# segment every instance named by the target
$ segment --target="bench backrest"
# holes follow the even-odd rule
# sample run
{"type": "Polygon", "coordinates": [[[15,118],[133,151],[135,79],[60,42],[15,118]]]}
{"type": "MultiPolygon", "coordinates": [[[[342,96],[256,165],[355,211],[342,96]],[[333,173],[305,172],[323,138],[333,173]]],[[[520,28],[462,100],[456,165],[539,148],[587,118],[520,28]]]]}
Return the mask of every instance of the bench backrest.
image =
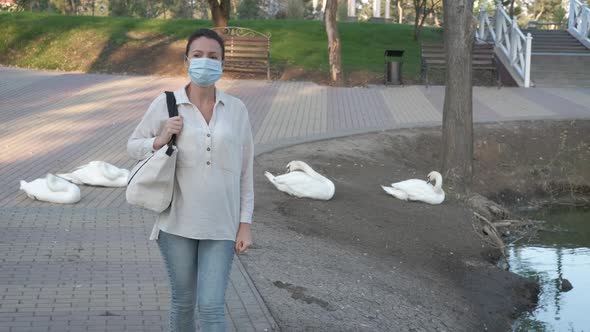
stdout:
{"type": "MultiPolygon", "coordinates": [[[[472,59],[475,61],[484,61],[489,60],[490,62],[494,58],[493,47],[492,45],[484,44],[474,44],[472,51],[472,59]]],[[[421,43],[422,53],[422,58],[444,58],[446,53],[444,48],[444,44],[438,43],[426,43],[421,43]]]]}
{"type": "Polygon", "coordinates": [[[225,47],[225,54],[226,60],[237,60],[246,61],[259,59],[262,60],[267,60],[270,56],[270,35],[265,35],[259,32],[247,28],[231,27],[226,27],[222,28],[217,28],[213,29],[224,39],[225,47]]]}

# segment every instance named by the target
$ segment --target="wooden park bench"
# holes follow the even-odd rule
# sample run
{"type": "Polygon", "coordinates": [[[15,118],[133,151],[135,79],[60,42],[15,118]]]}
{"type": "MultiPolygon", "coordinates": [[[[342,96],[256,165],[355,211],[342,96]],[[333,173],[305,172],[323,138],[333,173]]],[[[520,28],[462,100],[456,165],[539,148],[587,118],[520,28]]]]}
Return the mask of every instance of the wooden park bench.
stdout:
{"type": "Polygon", "coordinates": [[[224,71],[228,71],[250,73],[266,73],[267,79],[270,80],[270,36],[250,29],[238,27],[226,27],[222,28],[213,28],[223,39],[225,44],[225,50],[224,71]]]}
{"type": "MultiPolygon", "coordinates": [[[[433,68],[446,69],[446,54],[443,43],[433,43],[421,42],[421,76],[422,80],[427,86],[429,85],[428,76],[428,71],[433,68]]],[[[493,45],[487,44],[474,44],[472,54],[472,70],[487,70],[492,72],[492,86],[496,79],[496,84],[500,85],[499,75],[496,64],[494,54],[493,45]]]]}

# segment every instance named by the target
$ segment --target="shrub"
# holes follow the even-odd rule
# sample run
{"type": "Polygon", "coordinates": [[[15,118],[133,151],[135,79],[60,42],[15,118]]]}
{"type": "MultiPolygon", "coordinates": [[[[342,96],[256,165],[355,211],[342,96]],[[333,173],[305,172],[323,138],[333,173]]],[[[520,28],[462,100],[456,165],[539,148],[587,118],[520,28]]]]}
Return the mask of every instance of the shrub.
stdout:
{"type": "Polygon", "coordinates": [[[287,17],[287,12],[284,10],[279,10],[275,15],[275,19],[287,19],[288,15],[287,17]]]}
{"type": "Polygon", "coordinates": [[[12,12],[17,10],[17,4],[15,3],[0,3],[0,11],[3,11],[12,12]]]}
{"type": "Polygon", "coordinates": [[[262,17],[262,12],[260,8],[258,0],[242,0],[238,7],[237,13],[239,19],[256,19],[262,17]]]}
{"type": "Polygon", "coordinates": [[[305,5],[303,1],[304,0],[287,0],[286,15],[287,18],[292,19],[300,19],[304,18],[305,9],[305,5]]]}
{"type": "Polygon", "coordinates": [[[347,1],[341,1],[343,0],[339,1],[337,11],[337,19],[340,21],[346,21],[348,17],[348,6],[347,1]]]}

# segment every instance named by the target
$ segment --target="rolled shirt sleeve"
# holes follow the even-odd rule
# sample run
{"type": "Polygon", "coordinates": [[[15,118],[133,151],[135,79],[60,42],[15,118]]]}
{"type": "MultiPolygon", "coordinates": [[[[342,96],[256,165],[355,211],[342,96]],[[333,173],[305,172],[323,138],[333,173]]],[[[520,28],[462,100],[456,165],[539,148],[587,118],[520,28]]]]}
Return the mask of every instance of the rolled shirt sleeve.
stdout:
{"type": "Polygon", "coordinates": [[[129,157],[136,160],[142,160],[147,158],[154,152],[153,145],[157,135],[159,134],[162,124],[167,119],[167,114],[160,114],[162,109],[162,105],[165,101],[163,97],[164,95],[160,95],[154,100],[128,140],[127,145],[127,152],[129,157]]]}

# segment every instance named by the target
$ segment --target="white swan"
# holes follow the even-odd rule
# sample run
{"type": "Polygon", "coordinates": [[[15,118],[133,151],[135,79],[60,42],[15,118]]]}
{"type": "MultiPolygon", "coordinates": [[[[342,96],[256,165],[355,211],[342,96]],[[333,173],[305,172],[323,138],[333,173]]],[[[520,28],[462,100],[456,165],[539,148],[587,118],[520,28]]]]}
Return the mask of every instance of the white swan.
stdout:
{"type": "Polygon", "coordinates": [[[81,196],[79,187],[63,179],[52,174],[48,174],[45,178],[36,179],[30,182],[27,182],[23,180],[20,181],[20,190],[23,190],[29,198],[44,201],[55,203],[68,204],[76,203],[80,200],[81,196]]]}
{"type": "Polygon", "coordinates": [[[76,168],[73,172],[64,174],[56,174],[59,176],[76,184],[83,184],[110,187],[124,187],[127,185],[127,181],[130,171],[126,169],[121,169],[106,162],[102,161],[91,161],[90,163],[76,168]]]}
{"type": "Polygon", "coordinates": [[[445,194],[442,188],[442,175],[438,172],[434,171],[428,174],[428,182],[423,180],[416,179],[412,179],[394,183],[390,187],[382,186],[383,189],[389,194],[401,200],[410,201],[420,201],[431,204],[441,204],[445,198],[445,194]],[[435,185],[434,186],[429,183],[434,181],[435,185]]]}
{"type": "Polygon", "coordinates": [[[335,188],[333,182],[316,172],[308,165],[302,161],[292,161],[287,165],[288,173],[282,175],[276,176],[267,171],[264,174],[277,189],[293,196],[299,197],[303,197],[321,200],[329,200],[334,196],[335,188]]]}

